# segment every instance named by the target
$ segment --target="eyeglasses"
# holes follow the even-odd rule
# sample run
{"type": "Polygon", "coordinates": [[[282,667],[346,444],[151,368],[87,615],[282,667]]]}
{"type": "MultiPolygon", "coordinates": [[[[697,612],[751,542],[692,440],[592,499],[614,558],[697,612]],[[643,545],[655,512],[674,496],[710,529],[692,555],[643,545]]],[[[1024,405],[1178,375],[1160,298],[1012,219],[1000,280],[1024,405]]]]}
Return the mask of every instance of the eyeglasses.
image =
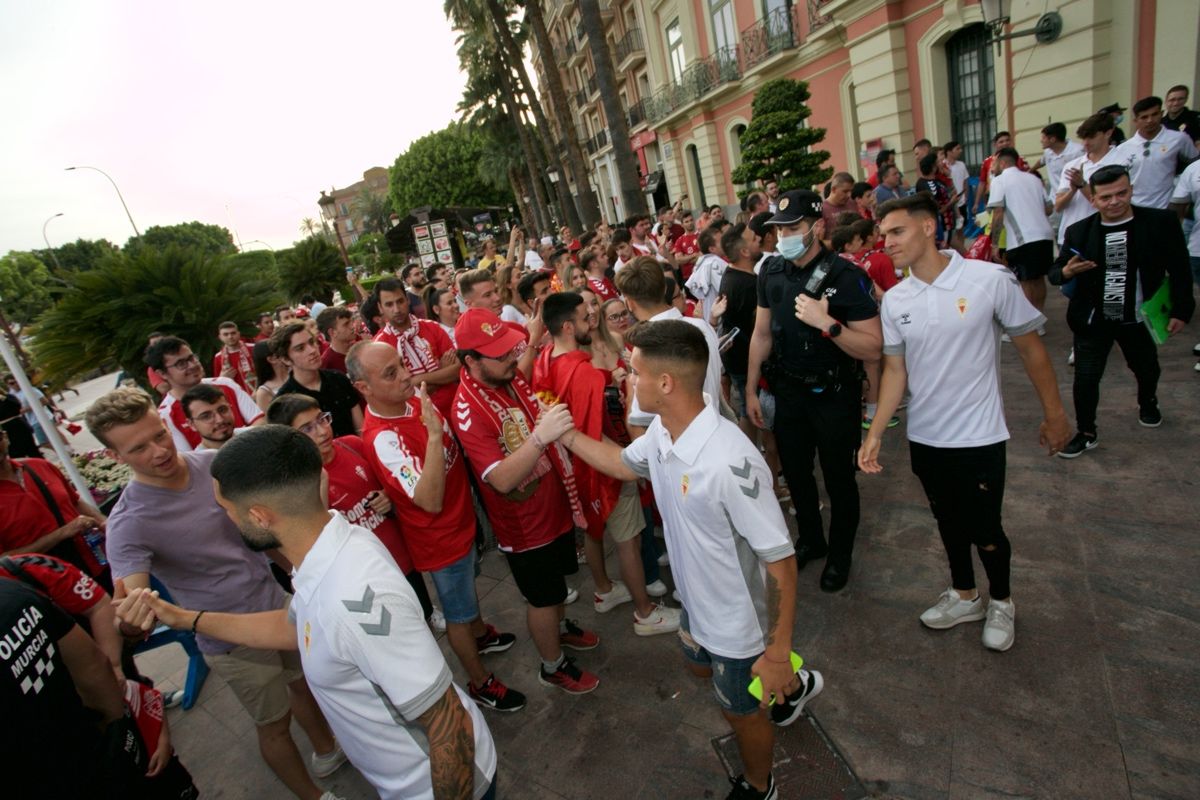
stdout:
{"type": "Polygon", "coordinates": [[[224,417],[231,416],[231,408],[227,405],[222,405],[213,410],[206,411],[196,415],[193,419],[207,424],[215,420],[219,417],[224,417]]]}
{"type": "Polygon", "coordinates": [[[615,323],[627,320],[631,317],[631,313],[627,310],[622,312],[606,315],[607,321],[615,323]]]}
{"type": "Polygon", "coordinates": [[[332,421],[332,414],[329,412],[322,412],[312,421],[298,428],[299,431],[307,436],[311,437],[321,428],[330,426],[332,421]]]}
{"type": "Polygon", "coordinates": [[[199,362],[198,357],[193,353],[179,359],[171,363],[164,363],[164,369],[169,370],[175,368],[186,368],[194,364],[198,364],[199,362]]]}

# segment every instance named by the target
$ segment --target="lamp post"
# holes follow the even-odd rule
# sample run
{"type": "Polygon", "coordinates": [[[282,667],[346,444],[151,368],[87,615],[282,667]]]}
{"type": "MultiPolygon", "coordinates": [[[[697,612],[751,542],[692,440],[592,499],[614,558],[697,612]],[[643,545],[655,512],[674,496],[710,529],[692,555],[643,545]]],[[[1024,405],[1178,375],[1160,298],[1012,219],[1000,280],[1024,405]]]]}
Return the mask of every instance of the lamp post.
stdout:
{"type": "Polygon", "coordinates": [[[58,271],[61,272],[62,268],[56,253],[48,240],[47,229],[49,222],[56,218],[64,215],[63,212],[58,212],[45,220],[42,229],[43,239],[58,271]]]}
{"type": "Polygon", "coordinates": [[[1006,34],[1002,33],[1005,26],[1009,24],[1010,19],[1005,8],[1005,0],[981,0],[981,7],[985,23],[991,31],[989,42],[999,45],[1002,41],[1034,35],[1038,43],[1045,44],[1055,41],[1061,34],[1063,27],[1062,16],[1056,11],[1051,11],[1041,15],[1033,28],[1010,32],[1006,34]]]}
{"type": "Polygon", "coordinates": [[[322,218],[326,220],[332,224],[337,242],[344,262],[344,266],[350,267],[351,265],[346,248],[341,235],[341,231],[337,223],[337,214],[335,198],[322,190],[321,195],[317,202],[321,210],[322,218]]]}
{"type": "Polygon", "coordinates": [[[123,207],[136,236],[140,238],[140,233],[134,221],[126,203],[114,179],[101,169],[91,166],[79,165],[81,166],[73,166],[65,168],[66,171],[71,171],[79,169],[88,169],[98,172],[108,179],[112,185],[123,207]]]}

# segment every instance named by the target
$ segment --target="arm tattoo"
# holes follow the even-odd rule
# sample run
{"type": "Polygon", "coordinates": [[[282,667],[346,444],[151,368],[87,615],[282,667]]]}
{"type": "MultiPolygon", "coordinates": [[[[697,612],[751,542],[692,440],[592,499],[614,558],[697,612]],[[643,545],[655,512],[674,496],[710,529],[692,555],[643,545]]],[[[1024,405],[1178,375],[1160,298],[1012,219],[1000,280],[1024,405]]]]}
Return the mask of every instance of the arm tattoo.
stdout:
{"type": "Polygon", "coordinates": [[[766,578],[768,625],[768,631],[766,644],[769,646],[774,643],[776,630],[779,620],[781,609],[782,595],[777,577],[768,572],[766,578]]]}
{"type": "Polygon", "coordinates": [[[433,793],[435,800],[472,800],[474,792],[474,740],[472,722],[452,685],[443,696],[417,720],[425,730],[429,743],[429,754],[433,793]]]}

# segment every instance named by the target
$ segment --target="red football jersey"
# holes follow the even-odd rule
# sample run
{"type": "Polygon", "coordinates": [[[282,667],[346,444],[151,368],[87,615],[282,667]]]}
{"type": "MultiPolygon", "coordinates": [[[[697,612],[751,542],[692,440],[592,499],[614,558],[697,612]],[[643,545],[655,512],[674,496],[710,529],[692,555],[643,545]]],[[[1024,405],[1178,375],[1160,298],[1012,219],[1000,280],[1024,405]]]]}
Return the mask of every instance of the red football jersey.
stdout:
{"type": "Polygon", "coordinates": [[[371,508],[369,501],[371,493],[384,491],[363,451],[363,442],[357,435],[338,437],[333,443],[334,459],[324,467],[329,477],[329,508],[342,512],[349,522],[372,531],[386,547],[406,575],[413,570],[413,562],[406,543],[396,519],[381,515],[371,508]]]}

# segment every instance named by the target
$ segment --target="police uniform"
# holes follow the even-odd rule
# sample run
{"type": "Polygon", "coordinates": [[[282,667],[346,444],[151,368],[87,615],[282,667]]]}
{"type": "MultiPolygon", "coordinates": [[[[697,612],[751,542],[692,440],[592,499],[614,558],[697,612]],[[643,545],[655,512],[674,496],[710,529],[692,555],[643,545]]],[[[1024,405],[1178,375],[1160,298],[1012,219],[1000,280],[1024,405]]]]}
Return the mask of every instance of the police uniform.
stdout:
{"type": "MultiPolygon", "coordinates": [[[[861,399],[863,374],[860,363],[844,352],[835,342],[840,324],[825,332],[805,324],[796,317],[795,304],[799,293],[829,298],[829,315],[842,324],[878,317],[878,309],[871,292],[871,282],[864,270],[824,249],[802,269],[780,254],[763,262],[758,279],[758,307],[770,310],[773,346],[761,370],[778,402],[774,430],[784,472],[796,510],[799,535],[797,550],[798,564],[828,555],[821,587],[834,592],[846,583],[860,513],[854,463],[861,436],[861,399]],[[813,468],[814,453],[819,459],[832,510],[828,547],[824,535],[813,468]]],[[[793,190],[780,199],[778,212],[767,224],[783,225],[821,217],[821,199],[813,191],[793,190]]]]}

